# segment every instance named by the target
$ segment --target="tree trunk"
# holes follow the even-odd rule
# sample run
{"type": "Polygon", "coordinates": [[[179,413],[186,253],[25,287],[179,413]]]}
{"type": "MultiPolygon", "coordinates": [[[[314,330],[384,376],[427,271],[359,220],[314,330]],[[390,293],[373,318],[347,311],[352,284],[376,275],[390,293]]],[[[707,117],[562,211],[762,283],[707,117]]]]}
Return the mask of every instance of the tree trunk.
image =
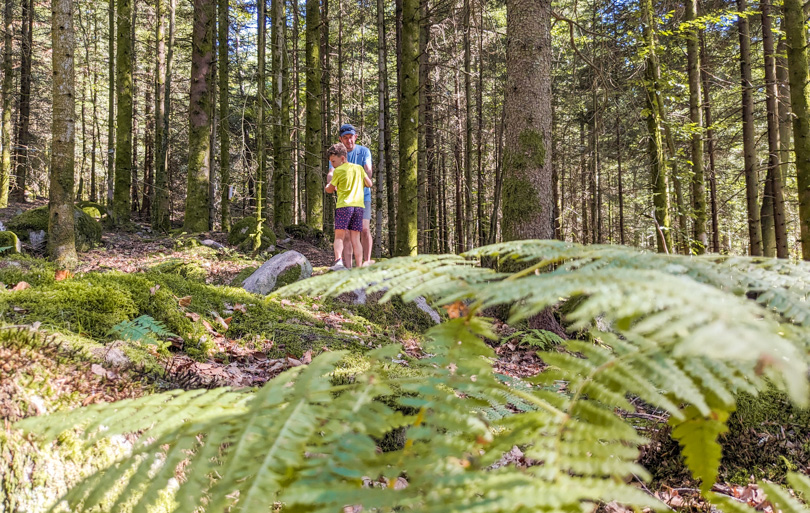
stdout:
{"type": "Polygon", "coordinates": [[[550,239],[554,237],[554,225],[552,200],[551,143],[551,63],[550,0],[507,0],[507,75],[505,109],[505,131],[511,135],[507,138],[504,155],[503,200],[503,239],[507,241],[533,238],[550,239]]]}
{"type": "MultiPolygon", "coordinates": [[[[93,76],[91,101],[93,106],[92,121],[92,141],[90,171],[90,191],[89,200],[93,202],[98,201],[98,194],[96,176],[96,165],[97,157],[96,153],[98,146],[98,138],[100,134],[99,126],[99,122],[97,114],[98,72],[97,68],[93,65],[93,76]]],[[[98,33],[98,11],[93,12],[93,29],[94,33],[98,33]]],[[[93,54],[98,55],[98,37],[93,37],[93,54]]]]}
{"type": "Polygon", "coordinates": [[[619,224],[619,232],[620,244],[625,245],[624,209],[624,200],[622,168],[622,151],[621,128],[621,119],[620,115],[617,115],[616,120],[616,136],[617,158],[618,188],[619,224]]]}
{"type": "MultiPolygon", "coordinates": [[[[687,33],[687,61],[689,89],[690,93],[689,100],[690,119],[693,129],[691,136],[691,164],[692,168],[691,181],[693,214],[694,218],[693,225],[694,241],[692,251],[698,254],[704,254],[708,246],[708,238],[706,228],[706,205],[705,182],[703,164],[703,112],[700,73],[701,68],[700,63],[699,30],[696,26],[687,33]]],[[[697,18],[697,0],[686,0],[686,22],[693,21],[697,18]]]]}
{"type": "Polygon", "coordinates": [[[666,176],[667,169],[661,132],[662,128],[662,102],[660,82],[660,70],[656,51],[654,17],[652,5],[652,0],[643,0],[643,12],[644,36],[647,49],[647,57],[645,73],[645,83],[647,107],[647,126],[649,134],[648,152],[651,162],[651,178],[653,201],[653,214],[657,238],[658,253],[669,253],[672,248],[666,176]]]}
{"type": "Polygon", "coordinates": [[[132,177],[131,175],[132,161],[133,90],[132,85],[133,76],[132,69],[132,0],[118,0],[117,25],[116,82],[117,109],[116,130],[115,173],[113,204],[111,213],[114,226],[121,227],[129,224],[131,202],[130,193],[132,177]]]}
{"type": "Polygon", "coordinates": [[[49,204],[48,247],[49,256],[60,266],[68,266],[76,264],[78,260],[75,247],[73,204],[74,194],[75,108],[74,73],[74,37],[72,0],[52,0],[52,39],[53,89],[52,148],[49,178],[50,183],[49,204]]]}
{"type": "MultiPolygon", "coordinates": [[[[756,156],[753,109],[749,24],[746,16],[740,16],[738,22],[740,45],[740,58],[742,97],[742,110],[744,157],[744,172],[746,184],[746,197],[748,217],[749,247],[749,253],[754,256],[759,256],[763,255],[762,232],[758,204],[758,177],[756,156]]],[[[747,5],[746,0],[737,0],[738,12],[745,12],[747,5]]]]}
{"type": "Polygon", "coordinates": [[[417,221],[418,199],[417,167],[419,108],[419,48],[418,44],[420,27],[419,14],[419,0],[402,0],[402,47],[400,76],[401,80],[399,104],[399,182],[397,230],[395,255],[414,255],[417,251],[417,221]]]}
{"type": "Polygon", "coordinates": [[[384,12],[385,6],[384,0],[376,0],[378,40],[378,70],[379,74],[378,85],[378,159],[375,183],[375,203],[377,215],[376,217],[373,253],[374,258],[379,259],[382,254],[382,222],[384,205],[383,196],[383,184],[386,162],[390,157],[387,152],[386,139],[388,135],[388,127],[385,109],[388,82],[387,77],[387,55],[386,36],[384,12]]]}
{"type": "Polygon", "coordinates": [[[220,200],[221,214],[220,218],[221,230],[229,233],[231,226],[230,199],[231,184],[230,169],[229,96],[229,54],[228,50],[229,20],[229,0],[218,0],[217,4],[218,12],[218,21],[217,26],[218,32],[219,110],[219,122],[218,126],[220,150],[220,160],[219,164],[221,193],[220,200]]]}
{"type": "Polygon", "coordinates": [[[106,183],[107,189],[106,200],[107,208],[111,211],[114,197],[115,157],[116,109],[116,68],[115,64],[116,36],[116,13],[115,4],[116,0],[109,0],[108,13],[108,30],[109,34],[108,41],[108,76],[109,80],[108,93],[108,112],[107,135],[107,172],[106,183]]]}
{"type": "MultiPolygon", "coordinates": [[[[763,48],[765,72],[768,148],[769,159],[762,205],[761,218],[763,237],[763,252],[765,256],[772,257],[776,255],[777,242],[780,238],[786,250],[786,230],[777,236],[776,229],[776,210],[775,206],[776,192],[776,182],[780,167],[780,153],[778,107],[778,96],[776,78],[776,64],[774,52],[774,33],[772,29],[771,9],[770,0],[761,0],[760,5],[763,35],[763,48]]],[[[781,219],[782,228],[785,228],[784,219],[781,219]]],[[[784,216],[784,210],[779,211],[784,216]]]]}
{"type": "MultiPolygon", "coordinates": [[[[419,119],[423,121],[418,125],[418,155],[417,159],[418,177],[418,197],[427,199],[428,176],[426,134],[426,126],[424,122],[426,114],[427,103],[426,98],[427,91],[424,86],[427,82],[429,59],[428,48],[429,20],[427,0],[420,0],[420,18],[422,23],[419,33],[419,83],[424,85],[419,89],[419,119]]],[[[429,201],[419,201],[417,216],[418,240],[418,253],[428,253],[428,234],[427,227],[428,223],[429,201]]]]}
{"type": "Polygon", "coordinates": [[[465,195],[465,249],[472,249],[476,239],[475,228],[475,222],[473,218],[472,180],[473,104],[471,81],[472,81],[470,24],[471,12],[470,0],[464,0],[463,18],[464,72],[465,114],[465,137],[464,141],[465,147],[464,161],[465,195]]]}
{"type": "Polygon", "coordinates": [[[31,91],[31,71],[32,57],[34,4],[33,0],[22,0],[21,47],[20,70],[20,94],[16,132],[16,145],[17,151],[14,158],[15,178],[15,188],[11,196],[22,203],[26,201],[27,172],[29,164],[29,138],[31,91]]]}
{"type": "MultiPolygon", "coordinates": [[[[775,198],[780,194],[784,197],[783,189],[786,177],[789,176],[791,155],[790,154],[792,129],[791,125],[790,94],[788,84],[788,69],[786,59],[786,42],[783,36],[777,45],[777,90],[779,98],[778,105],[780,140],[780,169],[776,183],[779,187],[779,192],[775,192],[775,198]]],[[[777,243],[777,257],[782,258],[789,258],[789,251],[787,242],[783,248],[777,243]]],[[[781,217],[785,220],[784,207],[784,201],[775,201],[775,209],[781,208],[783,213],[781,217]]]]}
{"type": "Polygon", "coordinates": [[[171,227],[168,172],[169,122],[171,79],[171,64],[173,49],[175,0],[169,0],[169,43],[167,48],[164,30],[165,16],[163,0],[156,0],[156,8],[158,12],[157,35],[156,90],[155,162],[154,197],[151,222],[153,229],[160,231],[168,231],[171,227]]]}
{"type": "Polygon", "coordinates": [[[272,0],[272,10],[273,68],[274,76],[273,83],[274,93],[273,102],[275,123],[274,138],[274,172],[273,176],[274,206],[274,225],[278,233],[283,233],[285,227],[292,224],[293,216],[293,199],[292,180],[290,163],[289,122],[290,111],[289,102],[289,66],[286,49],[286,13],[284,0],[272,0]]]}
{"type": "Polygon", "coordinates": [[[209,204],[210,149],[213,109],[211,98],[211,90],[214,86],[214,77],[212,71],[212,64],[214,57],[214,24],[216,16],[215,0],[194,0],[194,14],[192,36],[191,71],[189,110],[189,147],[187,192],[185,208],[184,229],[188,232],[199,232],[208,230],[209,204]]]}
{"type": "Polygon", "coordinates": [[[328,229],[332,227],[324,227],[323,179],[321,167],[323,146],[323,140],[321,112],[321,77],[320,38],[321,31],[320,8],[318,0],[306,0],[306,125],[305,129],[306,145],[305,163],[306,171],[307,225],[317,229],[328,229]]]}
{"type": "Polygon", "coordinates": [[[11,115],[13,88],[12,36],[13,32],[13,5],[12,0],[5,0],[4,19],[4,48],[2,94],[2,134],[0,138],[2,146],[2,153],[0,157],[0,209],[8,206],[10,180],[12,171],[11,156],[11,132],[12,128],[11,115]]]}
{"type": "Polygon", "coordinates": [[[130,171],[131,169],[130,194],[130,211],[133,213],[139,211],[138,169],[138,144],[137,140],[138,134],[138,110],[137,66],[137,59],[136,34],[135,29],[137,18],[137,0],[132,0],[132,12],[131,35],[130,39],[131,49],[130,54],[132,58],[131,62],[132,78],[131,90],[132,100],[132,134],[131,147],[132,149],[130,171]]]}
{"type": "Polygon", "coordinates": [[[719,226],[717,196],[717,184],[715,160],[715,152],[711,105],[709,87],[709,77],[706,71],[708,68],[708,56],[705,47],[705,41],[702,32],[700,36],[701,54],[701,70],[704,116],[706,135],[706,143],[709,159],[709,172],[710,196],[712,223],[712,251],[716,253],[720,252],[719,235],[719,226]]]}

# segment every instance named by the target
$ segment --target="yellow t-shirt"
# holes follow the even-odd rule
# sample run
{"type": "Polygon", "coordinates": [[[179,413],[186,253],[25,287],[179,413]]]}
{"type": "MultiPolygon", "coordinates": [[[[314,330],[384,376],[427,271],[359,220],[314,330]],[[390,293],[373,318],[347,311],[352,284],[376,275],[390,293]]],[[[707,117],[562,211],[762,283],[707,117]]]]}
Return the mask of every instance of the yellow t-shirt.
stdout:
{"type": "Polygon", "coordinates": [[[337,188],[337,203],[336,208],[349,207],[364,207],[364,181],[365,171],[362,166],[346,162],[334,169],[333,176],[330,183],[337,188]]]}

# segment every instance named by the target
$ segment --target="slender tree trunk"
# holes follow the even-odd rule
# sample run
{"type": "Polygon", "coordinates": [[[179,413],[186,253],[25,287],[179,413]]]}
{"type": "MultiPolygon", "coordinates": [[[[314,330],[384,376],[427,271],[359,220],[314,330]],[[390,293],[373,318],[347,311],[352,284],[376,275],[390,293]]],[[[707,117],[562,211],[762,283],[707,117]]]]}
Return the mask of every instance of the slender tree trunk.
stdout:
{"type": "Polygon", "coordinates": [[[189,150],[187,192],[185,210],[184,229],[189,232],[199,232],[208,230],[209,204],[210,148],[213,111],[211,99],[211,90],[214,86],[214,76],[212,72],[212,63],[214,59],[214,26],[216,15],[215,0],[194,0],[194,15],[192,37],[191,73],[189,109],[189,150]]]}
{"type": "Polygon", "coordinates": [[[763,34],[763,51],[765,63],[766,95],[768,138],[769,158],[765,190],[767,194],[763,197],[762,226],[765,256],[776,256],[778,246],[782,246],[781,254],[785,254],[787,249],[787,235],[784,217],[784,199],[782,193],[780,174],[780,155],[778,99],[774,37],[774,33],[772,29],[771,5],[769,0],[761,0],[760,5],[763,34]],[[777,189],[782,208],[777,208],[777,189]],[[766,237],[766,218],[771,226],[766,237]],[[777,220],[777,211],[782,218],[777,220]]]}
{"type": "MultiPolygon", "coordinates": [[[[503,164],[504,142],[504,121],[505,115],[501,115],[501,121],[498,126],[498,132],[495,163],[496,167],[493,200],[493,207],[487,243],[492,244],[497,241],[498,227],[498,222],[503,185],[503,164]]],[[[503,111],[506,107],[504,102],[503,111]]]]}
{"type": "Polygon", "coordinates": [[[74,44],[73,11],[72,0],[52,0],[52,46],[56,51],[52,51],[53,82],[52,151],[51,155],[49,199],[48,252],[51,258],[61,266],[74,265],[78,261],[75,245],[73,202],[74,198],[75,104],[74,69],[74,44]]]}
{"type": "Polygon", "coordinates": [[[388,127],[385,108],[387,93],[387,55],[386,34],[384,13],[385,5],[384,0],[376,0],[376,7],[378,38],[378,70],[379,74],[378,83],[378,159],[375,183],[375,197],[376,217],[373,253],[374,258],[379,259],[382,255],[382,226],[384,203],[383,184],[386,161],[391,158],[386,151],[386,142],[388,127]]]}
{"type": "MultiPolygon", "coordinates": [[[[323,156],[331,138],[332,115],[331,86],[332,78],[330,36],[330,17],[329,0],[322,0],[322,10],[319,34],[321,45],[320,57],[321,61],[321,88],[320,121],[322,126],[321,137],[321,145],[318,155],[322,182],[326,180],[329,167],[327,159],[323,156]]],[[[323,201],[323,224],[325,228],[331,228],[334,224],[334,219],[336,199],[336,195],[328,194],[321,190],[323,201]]],[[[339,13],[338,18],[342,23],[342,18],[339,13]]]]}
{"type": "Polygon", "coordinates": [[[132,213],[137,212],[139,208],[138,169],[138,103],[137,72],[137,58],[136,35],[135,28],[137,20],[137,0],[132,0],[132,12],[131,35],[130,39],[131,49],[130,54],[132,58],[131,63],[131,74],[132,78],[131,82],[132,114],[132,136],[131,145],[132,151],[130,168],[131,172],[130,193],[131,197],[130,208],[132,213]]]}
{"type": "Polygon", "coordinates": [[[709,84],[709,77],[706,71],[708,68],[708,56],[705,47],[705,40],[702,32],[700,36],[701,54],[701,71],[704,115],[704,121],[706,133],[706,143],[709,160],[709,170],[710,198],[712,222],[712,251],[716,253],[720,252],[719,235],[719,220],[717,198],[717,184],[715,160],[715,150],[709,84]]]}
{"type": "Polygon", "coordinates": [[[12,35],[13,37],[13,0],[5,0],[4,19],[4,48],[2,94],[2,133],[1,137],[2,151],[0,158],[0,209],[8,206],[10,180],[12,172],[11,153],[11,132],[12,128],[11,115],[13,88],[12,35]]]}
{"type": "Polygon", "coordinates": [[[473,218],[473,203],[472,194],[473,182],[472,177],[473,109],[471,55],[471,39],[470,35],[471,27],[471,9],[470,0],[464,0],[463,18],[464,72],[465,115],[465,137],[464,141],[465,147],[464,163],[465,193],[465,235],[466,249],[472,249],[476,239],[475,228],[475,222],[473,218]]]}
{"type": "Polygon", "coordinates": [[[586,164],[585,141],[585,132],[586,116],[584,113],[580,113],[579,135],[580,149],[579,169],[581,196],[581,242],[584,244],[590,242],[590,228],[588,206],[587,196],[584,192],[588,190],[588,173],[586,164]]]}
{"type": "Polygon", "coordinates": [[[420,27],[419,14],[419,0],[402,0],[402,47],[400,76],[401,80],[399,106],[399,184],[397,230],[395,255],[412,255],[417,253],[417,214],[419,200],[417,179],[418,175],[417,165],[419,109],[419,48],[418,44],[420,27]]]}
{"type": "Polygon", "coordinates": [[[306,171],[307,225],[317,229],[324,229],[324,221],[323,180],[321,166],[322,159],[323,140],[321,112],[321,77],[320,38],[321,31],[320,8],[318,0],[306,0],[306,128],[305,126],[306,147],[305,163],[306,171]]]}
{"type": "MultiPolygon", "coordinates": [[[[691,176],[692,202],[694,217],[693,225],[694,233],[693,251],[698,254],[704,254],[708,246],[708,238],[706,228],[706,213],[705,182],[703,164],[703,112],[700,73],[701,68],[700,64],[699,29],[696,27],[687,34],[687,59],[688,77],[690,96],[690,120],[694,128],[691,137],[691,161],[692,171],[691,176]]],[[[697,17],[697,0],[686,0],[686,21],[694,21],[697,17]]]]}
{"type": "Polygon", "coordinates": [[[218,26],[219,96],[219,115],[220,171],[221,193],[220,201],[221,209],[220,223],[222,232],[229,232],[231,227],[230,199],[231,195],[230,160],[229,99],[229,58],[228,51],[229,19],[229,0],[218,0],[218,26]]]}
{"type": "MultiPolygon", "coordinates": [[[[386,128],[385,132],[384,151],[387,157],[385,163],[386,195],[387,203],[388,225],[388,254],[392,256],[395,254],[396,242],[396,228],[397,224],[396,207],[396,199],[397,195],[396,186],[396,178],[393,168],[393,160],[391,128],[390,97],[390,84],[388,80],[387,65],[386,61],[386,74],[381,78],[384,82],[385,90],[383,113],[385,120],[384,124],[386,128]]],[[[387,42],[386,45],[386,52],[387,54],[387,42]]]]}
{"type": "MultiPolygon", "coordinates": [[[[779,191],[775,191],[775,198],[780,194],[784,197],[783,189],[786,177],[790,174],[791,148],[791,132],[792,134],[790,103],[790,95],[788,83],[788,69],[786,59],[786,42],[783,36],[777,45],[777,90],[779,98],[778,105],[780,140],[780,168],[778,177],[779,191]]],[[[782,258],[789,258],[789,250],[787,242],[783,248],[777,243],[777,257],[782,258]]],[[[783,212],[781,216],[785,220],[784,207],[784,201],[775,201],[775,209],[781,208],[783,212]]],[[[776,218],[781,217],[777,213],[776,218]]]]}
{"type": "Polygon", "coordinates": [[[116,129],[115,176],[112,215],[113,224],[117,227],[122,227],[130,223],[130,210],[131,204],[130,191],[131,187],[133,106],[132,39],[132,0],[118,0],[117,24],[116,81],[117,110],[116,129]]]}
{"type": "Polygon", "coordinates": [[[31,87],[31,73],[33,38],[33,28],[34,4],[33,0],[22,0],[21,46],[20,69],[20,95],[18,111],[18,121],[16,129],[16,151],[14,160],[15,176],[15,188],[11,195],[16,201],[26,202],[27,173],[29,162],[29,145],[30,135],[29,131],[30,121],[31,87]]]}
{"type": "Polygon", "coordinates": [[[643,0],[643,12],[644,36],[647,49],[647,59],[645,73],[645,83],[647,106],[647,126],[649,134],[648,152],[651,162],[651,179],[654,209],[653,214],[657,238],[658,253],[668,253],[672,248],[672,241],[669,216],[669,206],[666,181],[667,169],[662,137],[662,101],[660,79],[660,70],[656,51],[654,17],[651,0],[643,0]]]}
{"type": "MultiPolygon", "coordinates": [[[[744,172],[746,183],[746,197],[748,217],[749,247],[749,253],[754,256],[759,256],[763,255],[762,232],[758,204],[758,177],[756,157],[753,110],[751,67],[749,22],[746,16],[739,16],[738,27],[740,43],[740,59],[742,94],[742,112],[744,156],[744,172]]],[[[747,8],[747,0],[737,0],[737,5],[739,12],[745,12],[747,8]]]]}
{"type": "Polygon", "coordinates": [[[116,0],[109,0],[108,14],[109,18],[108,59],[108,75],[109,79],[108,92],[108,112],[107,135],[107,174],[106,185],[107,189],[106,202],[109,211],[111,212],[114,197],[115,169],[115,154],[116,114],[116,97],[117,93],[116,82],[116,68],[115,64],[116,60],[116,11],[115,4],[116,0]]]}
{"type": "Polygon", "coordinates": [[[171,228],[169,193],[168,166],[168,140],[169,136],[168,127],[170,103],[171,63],[171,57],[173,49],[174,15],[174,0],[169,0],[169,43],[166,49],[166,36],[164,31],[166,14],[164,0],[156,0],[156,9],[158,13],[157,34],[156,90],[155,99],[156,120],[155,141],[155,190],[151,221],[154,229],[161,231],[167,231],[171,228]]]}
{"type": "MultiPolygon", "coordinates": [[[[98,69],[93,65],[93,76],[91,101],[93,106],[92,121],[92,142],[90,172],[90,191],[89,200],[93,202],[98,201],[98,188],[96,178],[96,163],[97,157],[96,153],[98,146],[98,138],[100,134],[97,112],[98,82],[98,69]]],[[[93,12],[93,32],[98,34],[98,11],[93,12]]],[[[99,37],[93,37],[93,54],[95,57],[98,53],[98,43],[99,37]]]]}
{"type": "MultiPolygon", "coordinates": [[[[426,132],[425,118],[427,105],[426,96],[427,92],[424,86],[427,82],[429,62],[428,45],[429,24],[427,0],[420,0],[420,18],[422,23],[419,33],[419,83],[424,85],[419,89],[419,117],[422,121],[418,126],[418,154],[417,158],[418,178],[418,197],[427,199],[428,178],[426,132]]],[[[429,232],[427,231],[429,206],[429,201],[419,201],[417,216],[418,240],[418,253],[427,253],[429,244],[428,238],[429,232]]]]}
{"type": "Polygon", "coordinates": [[[619,230],[620,244],[625,245],[624,209],[624,196],[623,187],[622,164],[622,150],[621,127],[621,117],[617,113],[616,122],[616,136],[617,158],[618,186],[619,221],[619,230]]]}
{"type": "Polygon", "coordinates": [[[272,0],[273,71],[274,75],[273,84],[273,97],[274,117],[276,121],[274,133],[274,172],[273,176],[274,206],[274,223],[277,233],[283,233],[285,227],[292,224],[293,216],[293,195],[289,153],[290,153],[289,134],[289,70],[286,48],[286,13],[284,0],[272,0]]]}

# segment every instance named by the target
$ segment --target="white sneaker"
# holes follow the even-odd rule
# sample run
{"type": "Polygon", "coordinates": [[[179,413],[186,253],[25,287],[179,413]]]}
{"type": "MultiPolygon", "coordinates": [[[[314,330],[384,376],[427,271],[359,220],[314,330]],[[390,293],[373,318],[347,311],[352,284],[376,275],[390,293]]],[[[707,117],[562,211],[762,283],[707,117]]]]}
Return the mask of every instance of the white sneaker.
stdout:
{"type": "Polygon", "coordinates": [[[341,259],[336,260],[333,266],[329,267],[330,270],[334,271],[345,270],[347,269],[343,263],[342,257],[341,259]]]}

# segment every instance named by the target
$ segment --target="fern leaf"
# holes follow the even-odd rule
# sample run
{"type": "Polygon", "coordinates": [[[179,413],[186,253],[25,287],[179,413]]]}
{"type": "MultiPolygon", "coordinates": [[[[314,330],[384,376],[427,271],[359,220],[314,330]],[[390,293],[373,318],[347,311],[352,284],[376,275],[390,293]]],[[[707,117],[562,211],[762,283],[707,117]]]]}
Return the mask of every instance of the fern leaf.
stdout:
{"type": "Polygon", "coordinates": [[[686,465],[691,471],[694,477],[701,480],[701,490],[705,493],[709,491],[716,481],[717,472],[722,454],[722,450],[717,440],[720,435],[728,430],[725,422],[730,414],[726,411],[713,411],[709,417],[705,417],[695,407],[689,407],[686,413],[686,419],[681,421],[671,421],[673,438],[677,439],[681,445],[686,465]]]}

